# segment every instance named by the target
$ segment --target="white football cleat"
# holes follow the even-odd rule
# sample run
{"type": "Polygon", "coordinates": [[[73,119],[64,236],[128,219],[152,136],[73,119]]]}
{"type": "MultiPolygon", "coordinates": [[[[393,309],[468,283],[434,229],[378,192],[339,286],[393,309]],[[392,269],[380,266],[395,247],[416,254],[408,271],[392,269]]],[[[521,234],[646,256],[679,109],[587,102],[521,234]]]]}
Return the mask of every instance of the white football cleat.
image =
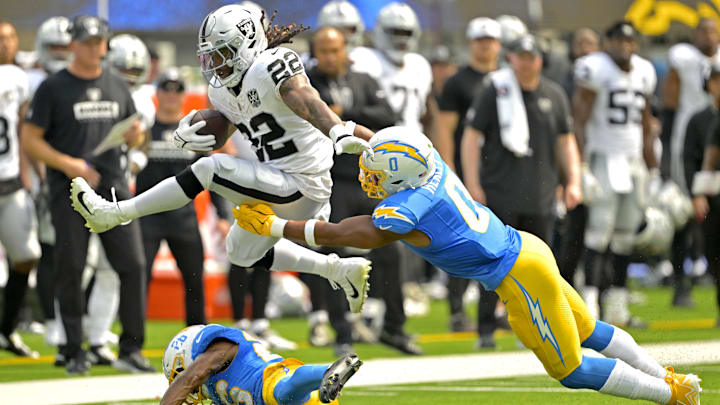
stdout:
{"type": "Polygon", "coordinates": [[[81,214],[86,221],[85,225],[92,232],[101,233],[111,229],[118,225],[129,222],[130,218],[125,218],[120,210],[114,195],[114,189],[112,190],[113,196],[113,202],[108,201],[96,193],[82,177],[75,177],[71,183],[71,198],[73,207],[77,212],[81,214]]]}
{"type": "Polygon", "coordinates": [[[361,313],[369,288],[369,284],[368,280],[371,269],[371,262],[363,258],[358,257],[344,258],[339,258],[334,253],[329,255],[331,281],[344,290],[352,313],[361,313]]]}

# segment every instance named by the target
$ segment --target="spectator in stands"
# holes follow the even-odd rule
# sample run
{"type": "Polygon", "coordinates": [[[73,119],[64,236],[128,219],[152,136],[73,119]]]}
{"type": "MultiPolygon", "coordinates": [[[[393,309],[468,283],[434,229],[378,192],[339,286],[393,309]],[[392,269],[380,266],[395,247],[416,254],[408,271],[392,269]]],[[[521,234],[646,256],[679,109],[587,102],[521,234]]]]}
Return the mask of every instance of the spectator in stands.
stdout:
{"type": "MultiPolygon", "coordinates": [[[[90,366],[81,347],[83,304],[81,289],[81,276],[85,265],[89,235],[83,220],[68,203],[71,177],[82,177],[97,188],[100,194],[111,199],[116,192],[121,198],[129,198],[130,194],[121,163],[121,150],[117,146],[99,154],[92,153],[112,127],[135,112],[134,104],[126,85],[121,80],[103,69],[102,60],[107,50],[108,27],[105,21],[93,16],[80,16],[73,19],[70,48],[74,57],[69,66],[45,80],[36,91],[28,118],[22,129],[25,149],[32,157],[47,164],[52,218],[56,234],[55,262],[58,273],[56,291],[61,316],[67,336],[67,344],[65,348],[66,368],[69,374],[82,374],[88,372],[90,366]]],[[[100,235],[108,258],[120,278],[120,320],[124,330],[121,336],[119,358],[113,364],[116,368],[136,372],[148,372],[154,370],[140,350],[144,344],[145,324],[145,265],[139,224],[132,223],[100,235]]],[[[139,123],[135,123],[122,135],[128,146],[136,146],[143,142],[139,123]]]]}

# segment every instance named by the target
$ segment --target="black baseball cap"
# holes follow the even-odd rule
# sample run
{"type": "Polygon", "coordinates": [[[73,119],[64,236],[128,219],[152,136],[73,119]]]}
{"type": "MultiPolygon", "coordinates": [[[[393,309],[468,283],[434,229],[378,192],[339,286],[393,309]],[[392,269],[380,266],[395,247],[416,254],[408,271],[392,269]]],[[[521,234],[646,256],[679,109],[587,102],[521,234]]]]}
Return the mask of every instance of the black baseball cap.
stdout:
{"type": "Polygon", "coordinates": [[[542,49],[536,38],[532,34],[527,34],[522,36],[513,42],[510,46],[510,51],[514,53],[522,53],[527,52],[532,54],[537,57],[539,57],[543,55],[542,49]]]}
{"type": "Polygon", "coordinates": [[[626,21],[619,21],[615,23],[608,29],[607,28],[606,35],[607,38],[622,38],[635,39],[637,35],[637,32],[634,26],[630,22],[626,21]]]}
{"type": "Polygon", "coordinates": [[[185,89],[185,82],[182,77],[178,68],[172,67],[166,70],[158,77],[157,82],[157,87],[165,91],[172,91],[183,92],[185,89]]]}
{"type": "Polygon", "coordinates": [[[70,28],[70,32],[72,40],[83,41],[95,37],[105,38],[106,39],[110,37],[110,31],[107,23],[105,20],[95,16],[85,15],[75,17],[72,21],[72,24],[70,28]]]}

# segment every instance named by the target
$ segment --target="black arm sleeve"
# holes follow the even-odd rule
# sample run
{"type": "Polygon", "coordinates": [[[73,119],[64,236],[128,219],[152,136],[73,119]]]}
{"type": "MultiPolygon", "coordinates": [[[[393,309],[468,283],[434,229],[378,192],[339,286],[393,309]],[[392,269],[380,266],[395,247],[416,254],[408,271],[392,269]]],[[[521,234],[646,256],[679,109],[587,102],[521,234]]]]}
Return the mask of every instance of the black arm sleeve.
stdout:
{"type": "Polygon", "coordinates": [[[359,74],[354,84],[354,91],[360,91],[365,93],[364,101],[364,105],[355,106],[347,111],[343,111],[342,120],[352,120],[373,130],[377,130],[394,125],[397,121],[397,117],[388,102],[386,96],[377,83],[373,78],[366,74],[359,74]]]}
{"type": "Polygon", "coordinates": [[[496,90],[490,81],[487,81],[479,93],[475,96],[467,117],[467,121],[471,127],[482,132],[487,136],[490,130],[493,125],[498,126],[496,90]]]}

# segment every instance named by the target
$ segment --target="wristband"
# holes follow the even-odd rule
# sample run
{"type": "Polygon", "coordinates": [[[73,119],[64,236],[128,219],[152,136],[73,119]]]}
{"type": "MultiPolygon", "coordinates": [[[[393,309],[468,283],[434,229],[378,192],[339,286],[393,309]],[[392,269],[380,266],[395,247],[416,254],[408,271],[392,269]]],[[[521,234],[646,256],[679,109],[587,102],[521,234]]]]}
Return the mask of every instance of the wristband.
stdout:
{"type": "Polygon", "coordinates": [[[336,143],[342,139],[348,136],[353,136],[356,124],[352,121],[346,121],[345,124],[337,124],[331,128],[329,132],[329,136],[334,143],[336,143]]]}
{"type": "Polygon", "coordinates": [[[314,233],[315,226],[318,221],[315,219],[311,219],[306,221],[304,228],[305,241],[309,246],[316,247],[320,245],[316,244],[314,233]]]}
{"type": "Polygon", "coordinates": [[[288,221],[279,217],[275,217],[271,225],[270,230],[270,236],[280,238],[284,238],[284,229],[288,221]]]}

